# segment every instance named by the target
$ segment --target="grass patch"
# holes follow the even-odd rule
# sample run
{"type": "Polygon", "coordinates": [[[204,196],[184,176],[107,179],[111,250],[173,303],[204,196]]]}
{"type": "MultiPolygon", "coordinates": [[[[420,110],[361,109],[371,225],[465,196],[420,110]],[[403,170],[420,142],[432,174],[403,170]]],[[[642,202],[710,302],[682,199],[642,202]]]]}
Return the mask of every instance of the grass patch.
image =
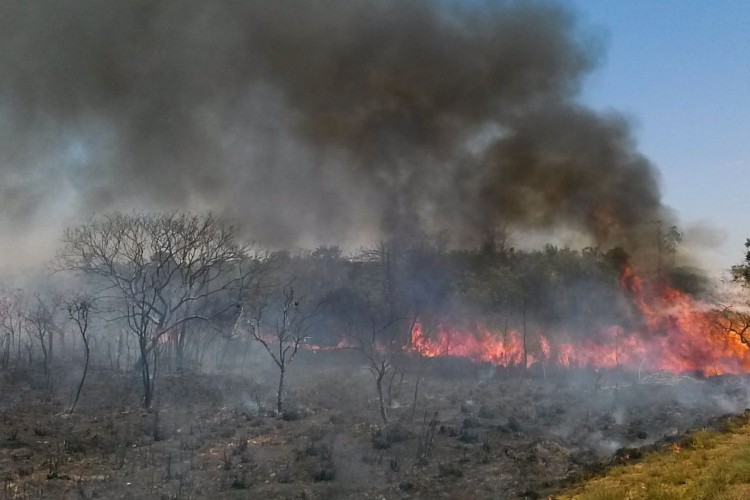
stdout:
{"type": "Polygon", "coordinates": [[[611,467],[606,471],[606,475],[588,480],[566,493],[555,497],[561,500],[614,500],[709,499],[725,500],[750,498],[750,421],[743,416],[740,421],[728,422],[724,431],[700,431],[691,435],[679,444],[674,444],[648,454],[638,463],[611,467]]]}

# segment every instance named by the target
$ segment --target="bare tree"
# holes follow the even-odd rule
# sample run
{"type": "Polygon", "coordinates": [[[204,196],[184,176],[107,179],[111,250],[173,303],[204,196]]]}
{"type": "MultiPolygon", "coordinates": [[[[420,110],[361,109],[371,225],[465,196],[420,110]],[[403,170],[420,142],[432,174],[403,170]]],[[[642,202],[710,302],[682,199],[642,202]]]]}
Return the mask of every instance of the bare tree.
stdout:
{"type": "Polygon", "coordinates": [[[75,396],[68,413],[72,414],[77,406],[88,371],[90,354],[88,330],[89,328],[89,320],[91,308],[91,303],[89,299],[79,297],[66,303],[66,308],[69,317],[75,324],[84,345],[84,365],[82,375],[75,396]]]}
{"type": "Polygon", "coordinates": [[[406,327],[408,323],[406,318],[390,315],[389,310],[380,303],[355,290],[349,289],[340,289],[331,294],[328,304],[331,314],[334,314],[348,336],[361,351],[366,359],[368,367],[374,378],[380,414],[384,424],[388,423],[389,392],[388,387],[393,381],[398,370],[399,361],[404,359],[404,349],[409,340],[406,327]]]}
{"type": "Polygon", "coordinates": [[[723,332],[729,335],[734,336],[744,344],[750,346],[750,302],[737,307],[730,306],[724,306],[720,311],[715,314],[715,325],[723,332]]]}
{"type": "Polygon", "coordinates": [[[0,364],[3,370],[7,370],[10,362],[12,352],[15,351],[16,357],[16,361],[20,363],[21,353],[21,342],[22,332],[26,331],[27,327],[26,304],[26,297],[23,290],[16,289],[4,293],[4,295],[0,300],[0,326],[3,332],[3,349],[0,364]]]}
{"type": "Polygon", "coordinates": [[[387,409],[392,402],[390,397],[391,393],[390,384],[387,394],[385,391],[384,382],[387,376],[391,375],[390,380],[391,386],[398,369],[396,361],[400,358],[407,340],[400,333],[404,320],[400,318],[391,318],[380,324],[371,321],[367,332],[360,332],[357,336],[357,340],[369,363],[369,368],[375,379],[381,417],[385,425],[389,423],[387,409]]]}
{"type": "Polygon", "coordinates": [[[352,330],[368,361],[370,369],[375,379],[381,417],[384,423],[388,423],[387,407],[392,406],[393,384],[398,371],[398,361],[403,359],[404,349],[410,341],[410,336],[416,317],[416,305],[409,296],[402,281],[409,269],[409,259],[412,254],[409,241],[392,240],[380,244],[377,248],[363,252],[362,258],[369,263],[375,273],[371,279],[376,285],[374,295],[364,298],[364,307],[359,311],[365,321],[352,330]],[[387,377],[388,382],[387,393],[383,384],[387,377]]]}
{"type": "Polygon", "coordinates": [[[312,320],[317,314],[320,307],[320,302],[307,309],[302,297],[296,297],[291,281],[282,288],[280,296],[275,300],[267,295],[264,299],[255,305],[252,320],[251,333],[254,339],[262,345],[271,357],[279,370],[279,379],[277,391],[277,409],[278,413],[283,413],[284,389],[286,370],[305,341],[312,320]]]}
{"type": "Polygon", "coordinates": [[[26,321],[30,333],[38,340],[43,356],[43,368],[45,376],[50,377],[50,366],[53,354],[53,336],[54,332],[57,328],[55,324],[54,315],[57,305],[54,297],[46,297],[35,291],[33,305],[30,305],[26,313],[26,321]]]}
{"type": "Polygon", "coordinates": [[[335,315],[343,330],[352,342],[361,351],[374,378],[380,414],[384,424],[388,423],[388,407],[392,405],[393,393],[393,384],[399,373],[403,376],[402,363],[406,358],[405,348],[409,341],[407,317],[391,316],[387,308],[358,291],[351,289],[340,289],[331,294],[329,305],[331,313],[335,315]]]}
{"type": "Polygon", "coordinates": [[[140,357],[139,364],[144,392],[144,407],[150,407],[153,398],[158,348],[162,342],[176,342],[178,359],[183,360],[185,337],[190,330],[180,328],[188,322],[201,321],[208,323],[236,306],[248,285],[258,274],[262,261],[259,255],[250,255],[250,247],[236,240],[237,229],[207,214],[197,215],[183,213],[149,214],[138,213],[131,215],[115,213],[92,219],[89,223],[65,230],[63,240],[64,244],[57,261],[57,269],[77,271],[98,277],[101,283],[99,298],[108,304],[111,319],[124,321],[137,340],[140,357]]]}

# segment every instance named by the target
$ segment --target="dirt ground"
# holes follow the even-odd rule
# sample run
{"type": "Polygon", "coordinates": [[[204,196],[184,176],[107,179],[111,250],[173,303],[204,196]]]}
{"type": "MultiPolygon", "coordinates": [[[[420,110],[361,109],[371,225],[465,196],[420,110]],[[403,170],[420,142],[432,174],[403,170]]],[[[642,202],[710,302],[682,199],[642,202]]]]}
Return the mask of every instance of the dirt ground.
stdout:
{"type": "Polygon", "coordinates": [[[156,407],[148,410],[140,409],[138,377],[97,369],[91,372],[76,414],[66,414],[75,376],[54,376],[52,396],[43,374],[5,372],[0,378],[0,470],[3,499],[143,498],[148,499],[251,498],[309,499],[459,499],[546,498],[581,476],[594,472],[606,464],[638,455],[638,448],[678,438],[688,430],[709,425],[717,416],[743,411],[748,404],[748,379],[730,376],[704,378],[616,371],[565,370],[535,367],[526,372],[501,370],[452,359],[431,359],[392,380],[388,426],[381,422],[373,376],[354,354],[341,352],[304,353],[296,359],[288,376],[287,411],[280,415],[273,411],[275,382],[271,366],[232,375],[165,375],[158,380],[156,407]],[[415,382],[421,373],[419,391],[414,405],[415,382]]]}

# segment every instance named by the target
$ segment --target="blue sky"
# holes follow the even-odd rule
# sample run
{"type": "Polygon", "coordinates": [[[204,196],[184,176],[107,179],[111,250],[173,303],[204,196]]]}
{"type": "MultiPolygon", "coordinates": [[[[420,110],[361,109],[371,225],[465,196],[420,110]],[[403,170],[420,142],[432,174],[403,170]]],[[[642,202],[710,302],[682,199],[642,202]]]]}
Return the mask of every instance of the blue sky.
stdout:
{"type": "Polygon", "coordinates": [[[577,13],[582,28],[597,33],[605,42],[604,56],[599,66],[586,80],[581,99],[596,109],[619,111],[631,120],[641,150],[661,170],[664,201],[678,212],[684,231],[695,225],[711,226],[716,232],[703,239],[720,242],[719,247],[703,252],[703,264],[714,271],[742,261],[744,240],[750,236],[750,97],[750,0],[565,0],[577,13]]]}

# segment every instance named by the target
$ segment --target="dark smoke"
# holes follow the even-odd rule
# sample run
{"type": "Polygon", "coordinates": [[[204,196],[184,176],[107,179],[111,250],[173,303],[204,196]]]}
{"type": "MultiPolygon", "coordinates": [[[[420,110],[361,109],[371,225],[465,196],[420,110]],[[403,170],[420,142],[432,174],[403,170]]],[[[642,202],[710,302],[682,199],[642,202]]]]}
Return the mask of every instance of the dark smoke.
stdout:
{"type": "Polygon", "coordinates": [[[636,151],[626,122],[615,116],[601,116],[576,104],[581,80],[597,63],[600,45],[580,32],[571,13],[548,2],[465,2],[402,0],[134,1],[10,0],[0,3],[0,199],[5,222],[19,230],[42,218],[134,207],[208,209],[242,220],[257,240],[273,245],[355,240],[446,228],[454,237],[471,238],[496,225],[542,228],[564,227],[583,232],[595,242],[633,246],[654,220],[665,218],[654,168],[636,151]]]}

